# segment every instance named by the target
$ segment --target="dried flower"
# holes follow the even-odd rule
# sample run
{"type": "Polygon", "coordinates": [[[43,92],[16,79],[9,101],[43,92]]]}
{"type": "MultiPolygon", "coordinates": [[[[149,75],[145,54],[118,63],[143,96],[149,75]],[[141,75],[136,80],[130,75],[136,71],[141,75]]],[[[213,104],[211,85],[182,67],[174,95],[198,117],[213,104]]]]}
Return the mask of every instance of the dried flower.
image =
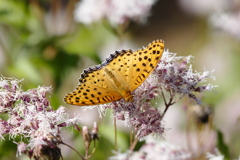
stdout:
{"type": "Polygon", "coordinates": [[[82,135],[85,143],[85,147],[88,148],[89,148],[90,145],[92,141],[94,141],[99,140],[98,133],[98,127],[96,122],[94,122],[94,126],[92,130],[93,131],[89,131],[87,127],[85,126],[82,127],[82,135]]]}
{"type": "Polygon", "coordinates": [[[105,18],[114,26],[118,24],[122,24],[129,20],[140,21],[144,21],[149,14],[149,12],[152,6],[156,1],[157,0],[140,0],[142,1],[134,0],[100,0],[102,1],[96,0],[83,0],[78,3],[78,4],[75,11],[75,17],[76,21],[86,24],[90,24],[105,18]]]}
{"type": "Polygon", "coordinates": [[[60,134],[62,127],[67,125],[77,125],[78,121],[76,119],[68,119],[66,109],[67,108],[60,106],[55,112],[51,107],[47,94],[51,92],[51,87],[39,87],[35,89],[31,89],[26,91],[23,91],[20,86],[20,82],[23,80],[19,80],[11,78],[0,77],[0,113],[8,114],[8,119],[4,120],[0,119],[0,138],[4,139],[4,135],[9,134],[12,139],[15,139],[16,136],[20,136],[25,139],[29,139],[29,143],[18,142],[18,155],[21,155],[22,153],[26,154],[31,158],[37,159],[41,157],[56,157],[53,159],[58,159],[62,156],[58,145],[62,142],[60,134]]]}
{"type": "Polygon", "coordinates": [[[82,135],[84,143],[84,146],[86,151],[86,155],[88,155],[84,158],[86,158],[90,157],[89,153],[89,149],[92,142],[94,142],[94,147],[92,151],[92,154],[95,150],[96,144],[96,140],[99,140],[98,135],[98,127],[96,122],[94,122],[94,126],[92,130],[93,131],[89,131],[89,129],[85,126],[82,127],[82,135]]]}

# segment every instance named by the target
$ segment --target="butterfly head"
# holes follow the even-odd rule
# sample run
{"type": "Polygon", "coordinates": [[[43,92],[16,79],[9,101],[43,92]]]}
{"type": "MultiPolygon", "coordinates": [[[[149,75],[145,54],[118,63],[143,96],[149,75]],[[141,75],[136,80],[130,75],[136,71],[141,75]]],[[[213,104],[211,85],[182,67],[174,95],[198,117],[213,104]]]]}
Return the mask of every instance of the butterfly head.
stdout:
{"type": "Polygon", "coordinates": [[[133,100],[133,95],[131,94],[126,97],[124,97],[125,101],[130,102],[133,100]]]}

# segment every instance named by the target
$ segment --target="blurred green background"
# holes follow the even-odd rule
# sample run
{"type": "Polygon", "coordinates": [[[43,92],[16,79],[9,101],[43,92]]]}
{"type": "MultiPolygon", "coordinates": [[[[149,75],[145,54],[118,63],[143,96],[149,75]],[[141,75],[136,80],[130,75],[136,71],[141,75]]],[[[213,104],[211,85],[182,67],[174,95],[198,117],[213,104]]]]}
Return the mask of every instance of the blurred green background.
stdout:
{"type": "MultiPolygon", "coordinates": [[[[240,71],[240,20],[239,15],[240,3],[236,1],[221,0],[212,2],[191,0],[159,0],[152,7],[149,15],[144,24],[134,21],[129,21],[125,24],[113,27],[105,20],[86,25],[78,22],[74,19],[76,6],[79,1],[75,0],[6,0],[0,0],[0,74],[6,77],[14,77],[18,79],[24,79],[22,89],[36,88],[40,85],[53,86],[53,93],[51,97],[51,104],[55,109],[62,105],[68,108],[72,116],[80,114],[83,120],[82,124],[91,128],[95,120],[99,125],[100,142],[98,142],[96,152],[91,159],[106,159],[111,156],[114,144],[113,124],[110,110],[106,117],[99,118],[97,110],[82,112],[80,107],[67,105],[62,100],[65,94],[71,91],[77,86],[79,77],[83,69],[102,62],[110,54],[117,50],[130,48],[136,50],[156,39],[163,39],[165,43],[165,48],[181,56],[194,55],[194,70],[215,70],[216,81],[208,82],[219,86],[215,91],[204,95],[203,100],[214,107],[214,127],[223,133],[223,138],[230,152],[231,157],[238,158],[240,145],[239,127],[240,103],[240,71]],[[223,11],[238,15],[238,22],[226,21],[218,28],[213,17],[223,11]]],[[[169,110],[165,119],[165,124],[168,129],[163,137],[168,140],[185,147],[186,143],[185,135],[186,117],[180,103],[169,110]]],[[[29,159],[23,156],[16,158],[16,145],[7,138],[0,142],[0,160],[29,159]]],[[[64,141],[84,154],[82,138],[70,129],[63,132],[64,141]]],[[[118,143],[120,151],[126,151],[129,145],[129,130],[119,123],[118,143]]],[[[77,156],[74,152],[63,146],[62,151],[64,159],[73,159],[77,156]]],[[[197,147],[191,150],[197,155],[202,155],[197,147]]],[[[211,138],[213,144],[217,143],[216,135],[211,138]]],[[[214,151],[212,145],[208,151],[214,151]]]]}

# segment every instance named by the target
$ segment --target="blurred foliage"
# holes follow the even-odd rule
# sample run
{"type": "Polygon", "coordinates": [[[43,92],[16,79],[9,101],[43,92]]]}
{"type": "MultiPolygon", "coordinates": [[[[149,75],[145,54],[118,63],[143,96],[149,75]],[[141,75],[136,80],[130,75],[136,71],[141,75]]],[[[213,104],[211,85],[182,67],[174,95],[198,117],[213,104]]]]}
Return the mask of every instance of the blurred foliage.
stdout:
{"type": "Polygon", "coordinates": [[[217,142],[217,146],[222,155],[224,155],[224,156],[226,160],[230,160],[230,155],[228,147],[224,141],[224,137],[221,131],[218,130],[217,133],[218,141],[217,142]]]}
{"type": "MultiPolygon", "coordinates": [[[[45,84],[43,77],[48,75],[50,80],[52,79],[54,88],[57,90],[61,85],[66,73],[72,68],[76,68],[81,60],[81,55],[87,56],[92,59],[98,64],[100,61],[97,52],[98,47],[101,43],[98,33],[102,32],[101,27],[96,27],[99,29],[93,33],[85,27],[75,24],[72,19],[63,24],[66,26],[59,26],[58,22],[53,23],[62,11],[66,9],[72,4],[62,1],[62,7],[56,5],[60,2],[34,1],[22,1],[10,0],[8,1],[0,0],[0,22],[1,40],[0,44],[6,59],[5,60],[5,67],[0,70],[6,76],[14,76],[20,79],[24,76],[28,88],[34,87],[38,84],[45,84]],[[54,27],[61,28],[63,28],[60,32],[55,31],[54,27]]],[[[73,14],[71,9],[69,12],[64,14],[69,15],[73,14]]],[[[67,17],[71,18],[72,16],[67,17]]]]}
{"type": "MultiPolygon", "coordinates": [[[[44,85],[53,86],[54,92],[51,98],[53,109],[62,104],[62,97],[60,97],[58,91],[71,69],[78,68],[82,62],[82,57],[88,57],[97,63],[101,62],[98,54],[97,53],[99,48],[103,42],[101,34],[107,31],[102,26],[96,26],[91,29],[79,25],[72,21],[73,13],[72,8],[77,1],[51,1],[7,0],[9,1],[0,0],[0,46],[4,60],[3,65],[0,69],[1,74],[7,77],[15,77],[19,79],[24,79],[23,89],[37,88],[38,85],[44,85]],[[59,23],[55,21],[57,18],[64,10],[67,17],[63,27],[59,23]],[[58,32],[54,28],[64,28],[58,32]],[[95,28],[94,35],[93,32],[94,28],[95,28]]],[[[16,155],[16,148],[17,146],[6,137],[6,140],[0,143],[2,149],[0,151],[0,159],[14,159],[16,155]]],[[[108,139],[107,139],[102,136],[101,139],[105,139],[107,140],[102,141],[106,147],[96,154],[96,156],[102,155],[103,158],[108,150],[111,155],[112,146],[107,147],[108,139]]],[[[78,143],[77,148],[83,153],[82,143],[78,143]]],[[[82,141],[76,137],[75,141],[82,141]]],[[[82,70],[80,67],[78,75],[82,70]]],[[[73,156],[76,157],[73,151],[73,156]]]]}

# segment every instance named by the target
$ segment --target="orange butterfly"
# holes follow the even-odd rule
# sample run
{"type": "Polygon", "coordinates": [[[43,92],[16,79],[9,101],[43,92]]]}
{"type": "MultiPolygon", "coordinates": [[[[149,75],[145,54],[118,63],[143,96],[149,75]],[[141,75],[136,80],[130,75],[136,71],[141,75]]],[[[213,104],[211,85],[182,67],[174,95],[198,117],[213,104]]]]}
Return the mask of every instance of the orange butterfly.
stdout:
{"type": "Polygon", "coordinates": [[[90,67],[84,71],[81,75],[78,86],[73,92],[69,93],[64,97],[64,101],[69,104],[82,106],[102,104],[111,102],[116,101],[123,98],[127,101],[131,101],[133,97],[132,93],[136,88],[140,86],[151,73],[159,62],[163,53],[164,47],[164,42],[161,40],[156,40],[149,44],[147,48],[144,48],[136,51],[128,50],[117,51],[108,58],[102,64],[90,67]]]}

